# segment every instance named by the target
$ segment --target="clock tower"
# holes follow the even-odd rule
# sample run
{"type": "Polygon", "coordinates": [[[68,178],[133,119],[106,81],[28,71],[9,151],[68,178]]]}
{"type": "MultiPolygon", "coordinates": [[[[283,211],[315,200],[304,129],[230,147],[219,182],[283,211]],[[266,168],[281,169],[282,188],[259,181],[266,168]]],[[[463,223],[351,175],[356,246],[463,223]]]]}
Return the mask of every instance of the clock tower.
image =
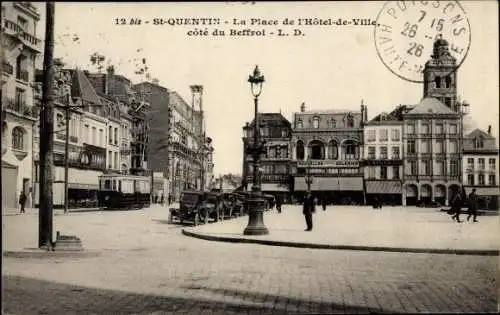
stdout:
{"type": "Polygon", "coordinates": [[[450,54],[448,42],[439,34],[433,45],[433,53],[430,60],[426,62],[423,73],[424,79],[424,97],[435,97],[452,110],[458,112],[459,110],[457,102],[457,63],[455,58],[450,54]]]}

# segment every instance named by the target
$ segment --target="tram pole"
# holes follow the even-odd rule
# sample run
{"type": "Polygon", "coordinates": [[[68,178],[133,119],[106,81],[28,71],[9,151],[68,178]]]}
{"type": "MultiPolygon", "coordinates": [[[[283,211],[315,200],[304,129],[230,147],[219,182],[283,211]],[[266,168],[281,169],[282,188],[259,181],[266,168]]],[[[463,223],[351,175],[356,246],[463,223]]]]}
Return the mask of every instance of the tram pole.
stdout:
{"type": "Polygon", "coordinates": [[[53,131],[53,115],[54,109],[53,94],[54,74],[53,61],[54,39],[54,26],[55,6],[55,2],[46,2],[46,26],[43,71],[42,100],[42,107],[40,113],[40,182],[39,217],[39,228],[38,247],[48,246],[46,248],[52,248],[53,208],[53,131]]]}
{"type": "Polygon", "coordinates": [[[66,121],[65,132],[65,160],[64,177],[65,175],[64,184],[64,213],[68,213],[68,190],[69,156],[68,158],[69,152],[69,127],[71,111],[70,108],[70,93],[68,93],[67,97],[66,112],[65,123],[66,121]]]}

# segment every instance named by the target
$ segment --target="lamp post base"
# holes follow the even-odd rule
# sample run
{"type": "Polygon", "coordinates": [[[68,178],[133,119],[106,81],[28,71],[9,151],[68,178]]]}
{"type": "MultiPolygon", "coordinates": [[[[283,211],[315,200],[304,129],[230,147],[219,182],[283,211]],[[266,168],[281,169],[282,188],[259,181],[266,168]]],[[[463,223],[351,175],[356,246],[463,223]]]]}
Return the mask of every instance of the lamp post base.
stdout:
{"type": "Polygon", "coordinates": [[[247,202],[249,213],[249,221],[247,226],[244,231],[244,235],[265,235],[269,234],[269,232],[263,221],[264,204],[264,200],[259,193],[253,193],[250,199],[247,200],[247,202]]]}

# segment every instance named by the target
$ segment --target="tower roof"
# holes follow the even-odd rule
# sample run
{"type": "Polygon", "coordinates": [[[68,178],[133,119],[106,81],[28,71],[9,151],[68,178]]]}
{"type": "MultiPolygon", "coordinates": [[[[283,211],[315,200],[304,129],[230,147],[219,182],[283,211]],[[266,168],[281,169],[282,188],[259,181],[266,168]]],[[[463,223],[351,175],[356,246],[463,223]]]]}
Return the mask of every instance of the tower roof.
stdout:
{"type": "Polygon", "coordinates": [[[76,68],[73,73],[72,80],[72,86],[71,93],[72,97],[79,97],[83,100],[89,102],[93,104],[101,104],[100,99],[96,92],[91,83],[84,73],[84,72],[76,68]]]}
{"type": "Polygon", "coordinates": [[[406,115],[433,114],[457,114],[437,99],[433,97],[426,97],[421,100],[419,104],[418,104],[411,110],[406,115]]]}

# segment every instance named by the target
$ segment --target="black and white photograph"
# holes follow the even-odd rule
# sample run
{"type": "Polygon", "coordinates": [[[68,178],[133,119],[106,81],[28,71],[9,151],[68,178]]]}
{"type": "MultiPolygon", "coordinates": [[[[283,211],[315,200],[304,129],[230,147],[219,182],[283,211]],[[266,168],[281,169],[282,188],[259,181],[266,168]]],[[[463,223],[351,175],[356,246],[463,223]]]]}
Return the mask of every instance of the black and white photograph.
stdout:
{"type": "Polygon", "coordinates": [[[499,313],[499,194],[499,3],[492,0],[447,1],[359,1],[47,2],[4,1],[1,5],[1,104],[2,314],[343,314],[398,313],[499,313]]]}

